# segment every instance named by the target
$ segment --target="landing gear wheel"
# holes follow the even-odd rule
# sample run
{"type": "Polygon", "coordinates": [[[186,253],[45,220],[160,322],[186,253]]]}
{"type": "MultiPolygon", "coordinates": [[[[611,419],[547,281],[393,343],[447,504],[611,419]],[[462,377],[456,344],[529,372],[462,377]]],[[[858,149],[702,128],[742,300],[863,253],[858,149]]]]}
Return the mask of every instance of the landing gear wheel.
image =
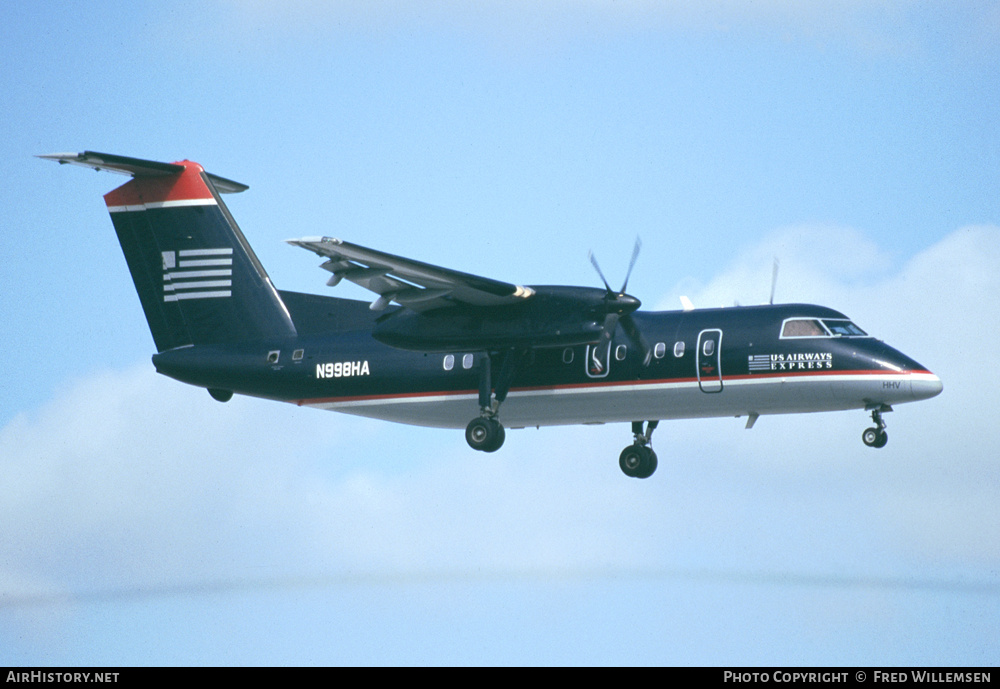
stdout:
{"type": "Polygon", "coordinates": [[[620,455],[619,463],[622,471],[629,477],[645,479],[654,473],[658,464],[657,455],[649,448],[636,443],[625,448],[620,455]]]}
{"type": "Polygon", "coordinates": [[[494,418],[478,417],[469,423],[465,433],[467,442],[471,448],[485,452],[494,452],[501,447],[505,439],[505,428],[494,418]]]}
{"type": "Polygon", "coordinates": [[[876,427],[872,427],[865,430],[862,435],[862,440],[866,446],[877,448],[882,448],[887,444],[888,440],[887,433],[882,429],[876,427]]]}
{"type": "Polygon", "coordinates": [[[496,437],[492,445],[484,451],[490,452],[494,452],[500,449],[505,441],[505,428],[499,421],[493,420],[493,422],[496,426],[496,437]]]}
{"type": "Polygon", "coordinates": [[[658,459],[656,453],[650,448],[646,448],[649,455],[646,468],[643,474],[639,475],[638,478],[648,478],[656,471],[658,464],[658,459]]]}

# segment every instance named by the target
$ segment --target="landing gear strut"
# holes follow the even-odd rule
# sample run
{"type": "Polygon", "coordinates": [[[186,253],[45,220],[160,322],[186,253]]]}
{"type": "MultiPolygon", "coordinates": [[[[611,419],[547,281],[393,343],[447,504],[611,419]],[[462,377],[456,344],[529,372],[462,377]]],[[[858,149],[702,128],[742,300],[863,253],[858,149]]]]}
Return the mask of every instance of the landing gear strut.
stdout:
{"type": "Polygon", "coordinates": [[[505,400],[511,386],[516,369],[524,353],[517,350],[511,350],[504,353],[490,353],[481,360],[480,368],[479,395],[480,416],[470,421],[466,429],[466,439],[469,446],[476,450],[493,453],[501,447],[505,439],[505,429],[497,418],[501,404],[505,400]],[[492,362],[493,356],[502,357],[498,375],[494,376],[492,362]]]}
{"type": "Polygon", "coordinates": [[[885,430],[886,425],[882,417],[882,413],[892,411],[891,407],[887,405],[879,405],[871,409],[872,420],[876,425],[865,430],[862,435],[862,440],[866,446],[877,448],[882,448],[888,443],[888,437],[885,430]]]}
{"type": "Polygon", "coordinates": [[[650,477],[656,470],[658,462],[656,453],[652,450],[651,443],[652,434],[660,421],[648,421],[644,433],[642,421],[636,421],[631,424],[634,440],[633,444],[625,448],[620,455],[619,462],[620,468],[627,476],[644,479],[650,477]]]}

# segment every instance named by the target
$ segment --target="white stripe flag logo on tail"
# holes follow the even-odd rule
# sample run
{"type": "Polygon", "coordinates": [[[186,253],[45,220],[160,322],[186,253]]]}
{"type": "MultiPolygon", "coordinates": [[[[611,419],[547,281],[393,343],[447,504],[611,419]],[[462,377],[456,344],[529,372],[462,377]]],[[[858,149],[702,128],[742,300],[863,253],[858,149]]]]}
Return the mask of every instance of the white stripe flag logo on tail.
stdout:
{"type": "Polygon", "coordinates": [[[213,248],[162,252],[164,276],[164,302],[172,302],[194,299],[223,298],[231,297],[232,275],[232,248],[213,248]]]}

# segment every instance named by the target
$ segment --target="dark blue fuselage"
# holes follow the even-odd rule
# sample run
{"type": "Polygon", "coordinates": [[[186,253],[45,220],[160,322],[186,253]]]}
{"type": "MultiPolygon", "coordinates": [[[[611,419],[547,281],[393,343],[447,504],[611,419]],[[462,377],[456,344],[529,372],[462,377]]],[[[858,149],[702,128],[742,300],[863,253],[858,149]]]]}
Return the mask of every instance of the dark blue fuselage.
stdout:
{"type": "MultiPolygon", "coordinates": [[[[637,312],[632,316],[650,350],[648,356],[620,331],[602,352],[592,344],[533,349],[518,367],[503,414],[517,426],[559,423],[815,411],[892,404],[926,398],[940,392],[940,381],[917,362],[875,338],[864,335],[846,336],[829,334],[782,336],[782,324],[815,321],[838,325],[848,320],[842,313],[818,305],[795,304],[663,312],[637,312]],[[518,396],[547,399],[544,404],[517,405],[518,396]],[[647,401],[656,397],[679,402],[679,408],[647,401]],[[646,400],[643,409],[629,403],[627,397],[646,400]],[[746,399],[756,392],[760,402],[756,407],[746,399]],[[569,414],[558,408],[563,401],[575,410],[569,414]]],[[[152,358],[159,372],[192,385],[411,423],[459,427],[466,423],[478,388],[484,351],[412,352],[386,345],[372,337],[378,316],[364,302],[280,292],[298,330],[297,336],[251,342],[190,346],[159,353],[152,358]]]]}

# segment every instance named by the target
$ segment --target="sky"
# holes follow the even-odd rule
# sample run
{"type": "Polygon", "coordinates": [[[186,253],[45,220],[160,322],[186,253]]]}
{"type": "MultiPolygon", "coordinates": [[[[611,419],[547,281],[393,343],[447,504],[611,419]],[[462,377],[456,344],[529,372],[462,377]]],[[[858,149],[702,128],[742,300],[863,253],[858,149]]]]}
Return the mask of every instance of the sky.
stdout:
{"type": "Polygon", "coordinates": [[[218,0],[164,3],[101,1],[79,9],[60,2],[4,3],[0,11],[0,206],[0,335],[8,348],[0,400],[0,665],[988,665],[1000,658],[1000,430],[995,421],[1000,389],[994,337],[1000,330],[1000,14],[995,2],[724,0],[708,3],[593,0],[414,2],[218,0]],[[660,468],[648,481],[626,479],[616,464],[631,438],[627,424],[509,431],[502,451],[486,456],[468,449],[461,432],[407,427],[240,397],[226,404],[153,372],[153,345],[101,196],[127,178],[39,161],[34,155],[86,149],[167,161],[190,159],[251,189],[226,201],[278,288],[371,299],[353,284],[327,288],[316,257],[281,240],[321,234],[514,284],[601,285],[586,257],[593,250],[612,284],[622,279],[636,235],[644,245],[628,287],[650,309],[679,309],[682,294],[701,307],[767,302],[774,258],[780,261],[775,301],[819,303],[837,309],[942,377],[944,393],[886,415],[890,444],[879,452],[862,446],[863,411],[761,418],[749,432],[740,418],[662,422],[655,436],[660,468]]]}

